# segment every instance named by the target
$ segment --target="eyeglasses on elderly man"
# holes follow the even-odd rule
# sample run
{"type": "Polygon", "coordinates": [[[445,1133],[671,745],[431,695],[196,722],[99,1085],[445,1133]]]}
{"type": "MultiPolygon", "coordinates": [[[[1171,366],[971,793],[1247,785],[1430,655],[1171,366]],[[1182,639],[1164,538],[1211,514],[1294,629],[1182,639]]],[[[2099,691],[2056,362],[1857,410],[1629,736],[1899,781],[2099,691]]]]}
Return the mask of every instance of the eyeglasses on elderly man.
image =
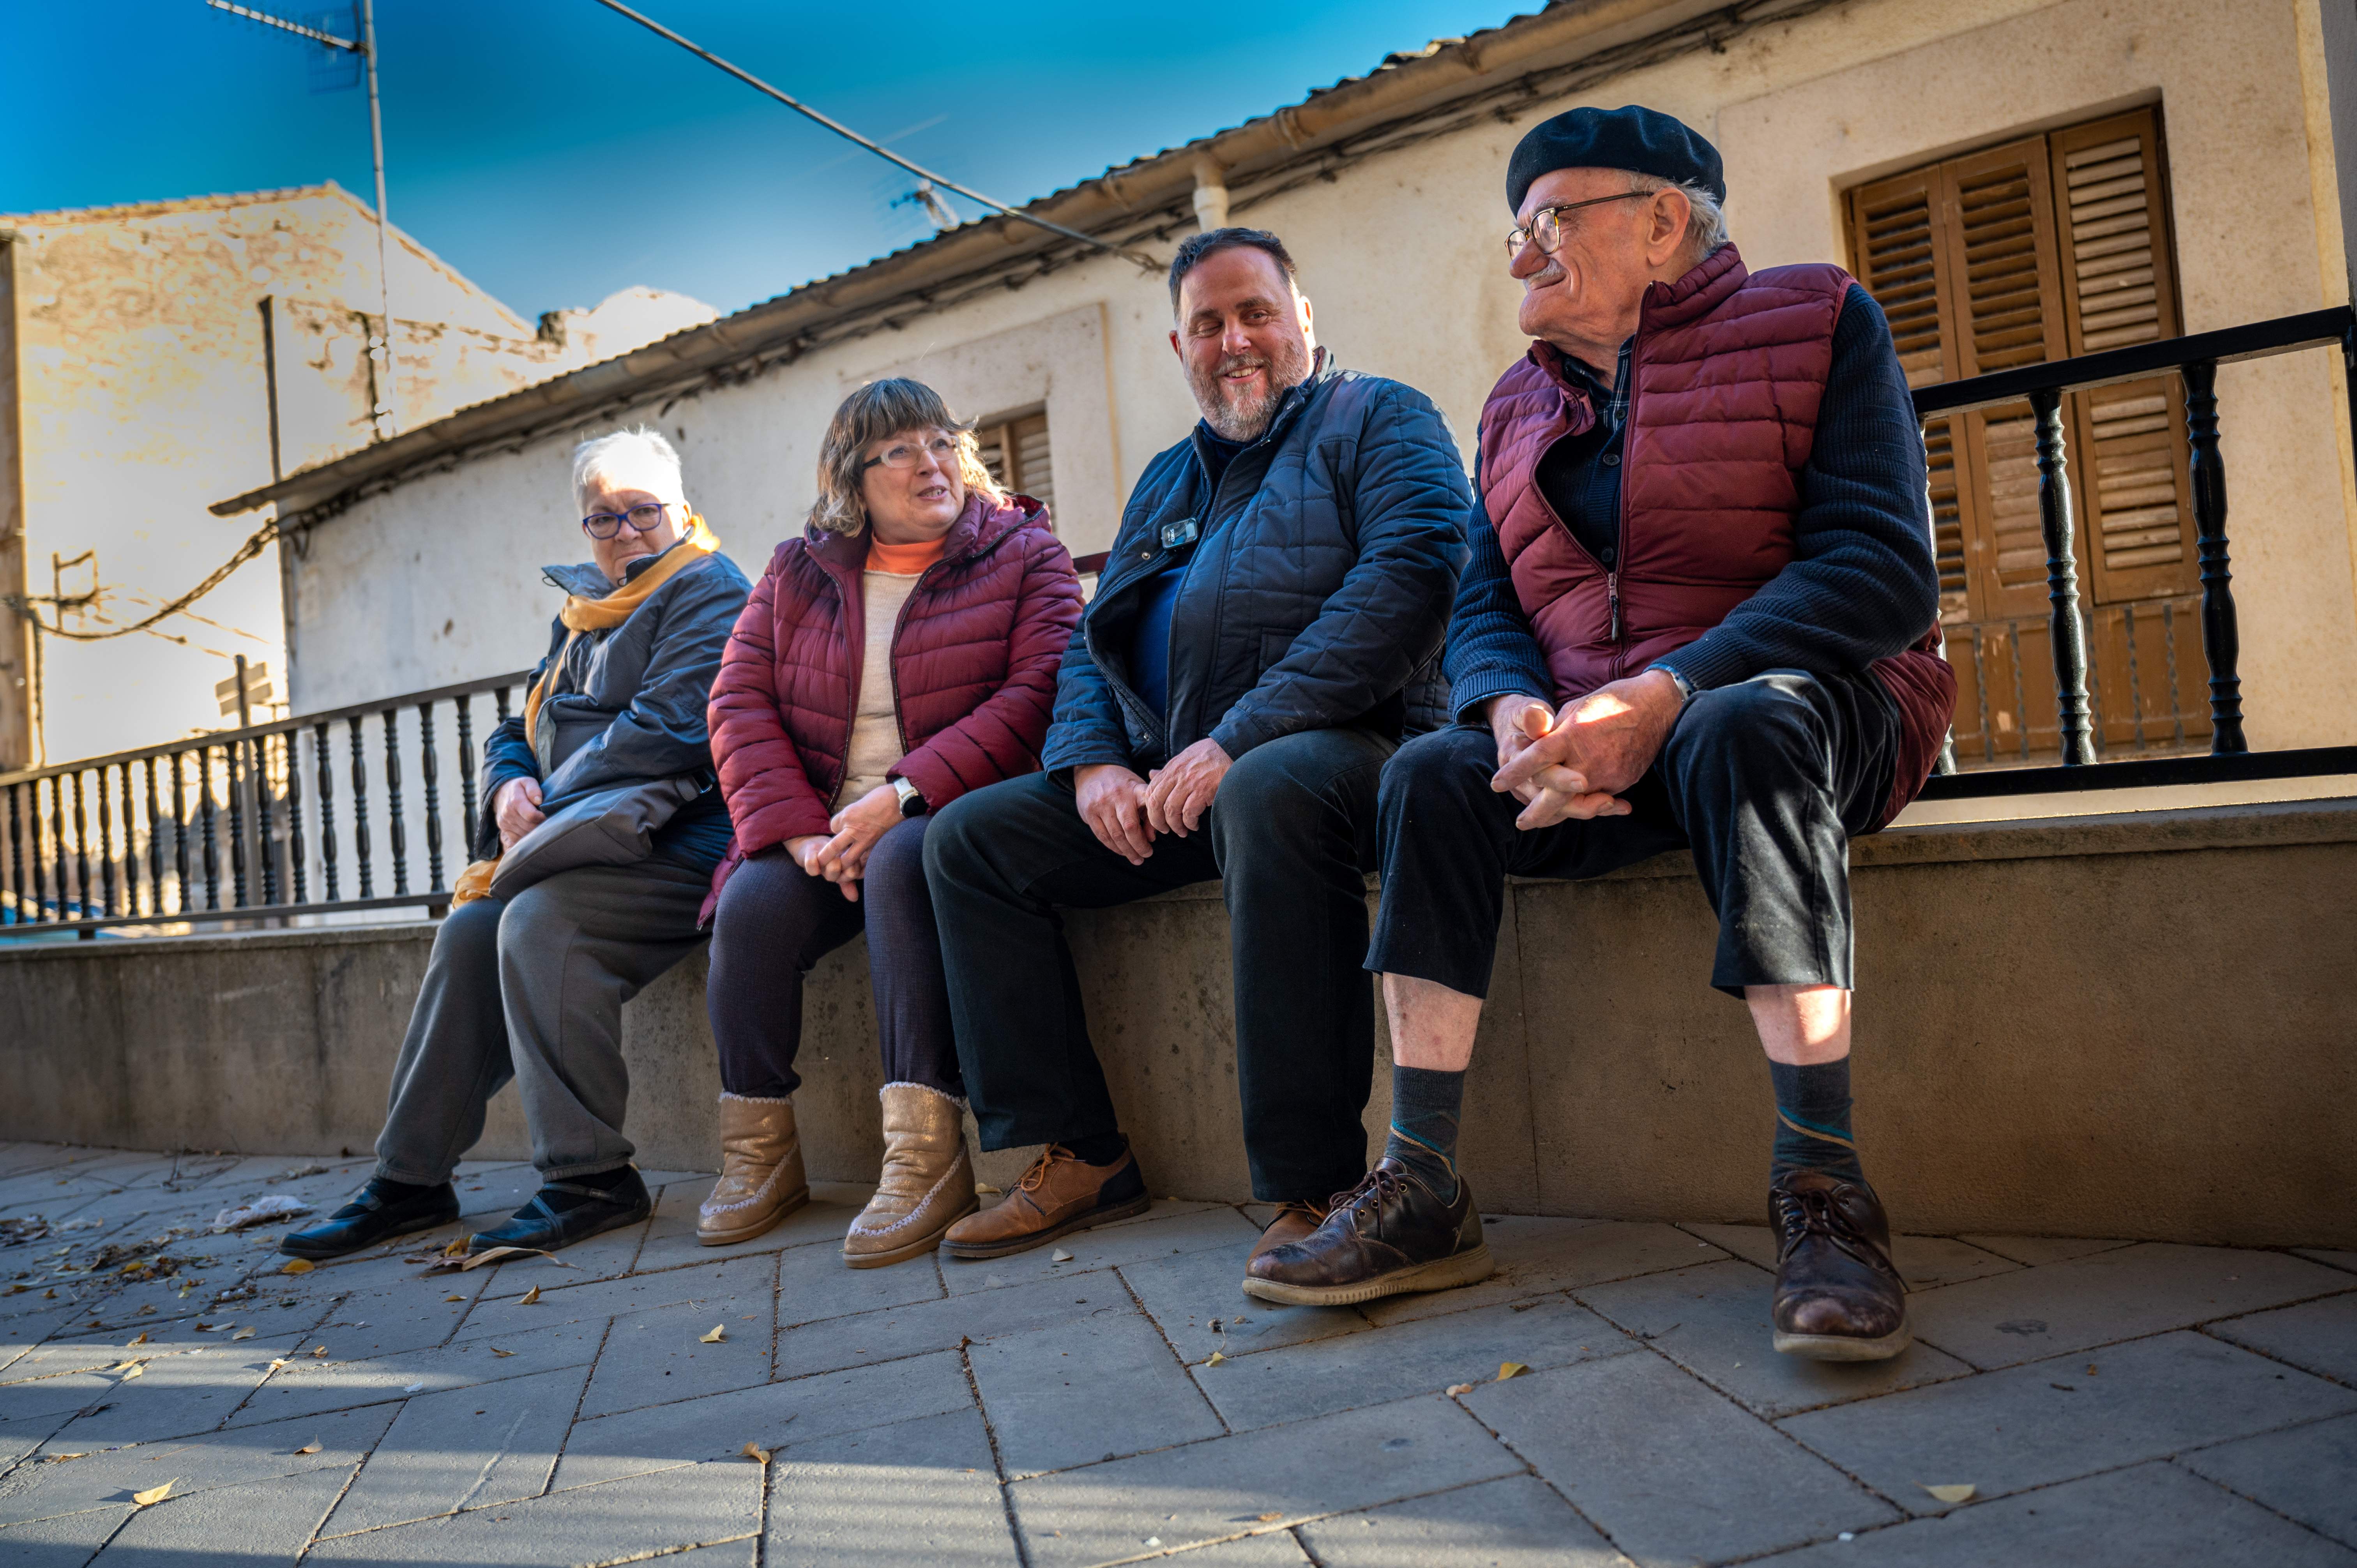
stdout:
{"type": "Polygon", "coordinates": [[[1525,246],[1534,242],[1543,253],[1554,254],[1563,241],[1560,215],[1587,207],[1657,194],[1653,191],[1631,189],[1578,201],[1543,207],[1534,211],[1527,224],[1518,225],[1505,237],[1505,247],[1510,258],[1519,255],[1525,246]]]}

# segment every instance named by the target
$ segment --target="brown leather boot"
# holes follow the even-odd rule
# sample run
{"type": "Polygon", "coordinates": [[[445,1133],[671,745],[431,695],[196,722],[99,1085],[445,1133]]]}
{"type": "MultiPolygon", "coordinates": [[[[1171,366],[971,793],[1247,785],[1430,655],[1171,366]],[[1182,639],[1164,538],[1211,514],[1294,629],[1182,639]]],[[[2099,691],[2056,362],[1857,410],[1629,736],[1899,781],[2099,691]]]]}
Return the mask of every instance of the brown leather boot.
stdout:
{"type": "Polygon", "coordinates": [[[698,1240],[705,1246],[727,1245],[759,1237],[809,1201],[809,1192],[791,1099],[755,1099],[723,1092],[719,1103],[723,1166],[720,1178],[699,1209],[698,1240]]]}
{"type": "Polygon", "coordinates": [[[957,1101],[937,1090],[914,1083],[898,1082],[883,1085],[880,1095],[887,1147],[877,1191],[846,1233],[842,1251],[847,1267],[870,1268],[888,1265],[935,1251],[944,1231],[978,1208],[972,1164],[963,1141],[962,1111],[957,1101]]]}
{"type": "Polygon", "coordinates": [[[1329,1211],[1330,1205],[1304,1202],[1286,1202],[1279,1205],[1276,1213],[1250,1255],[1247,1264],[1276,1247],[1304,1240],[1322,1223],[1329,1211]]]}
{"type": "Polygon", "coordinates": [[[1118,1159],[1105,1165],[1090,1165],[1060,1144],[1050,1144],[1001,1203],[961,1220],[950,1228],[941,1246],[952,1258],[970,1261],[999,1257],[1034,1248],[1075,1230],[1146,1212],[1151,1200],[1133,1153],[1125,1148],[1118,1159]]]}
{"type": "Polygon", "coordinates": [[[1782,1172],[1771,1180],[1770,1215],[1780,1250],[1771,1316],[1775,1350],[1814,1359],[1841,1361],[1877,1360],[1898,1356],[1909,1344],[1903,1279],[1890,1260],[1889,1221],[1872,1188],[1814,1169],[1782,1172]]]}

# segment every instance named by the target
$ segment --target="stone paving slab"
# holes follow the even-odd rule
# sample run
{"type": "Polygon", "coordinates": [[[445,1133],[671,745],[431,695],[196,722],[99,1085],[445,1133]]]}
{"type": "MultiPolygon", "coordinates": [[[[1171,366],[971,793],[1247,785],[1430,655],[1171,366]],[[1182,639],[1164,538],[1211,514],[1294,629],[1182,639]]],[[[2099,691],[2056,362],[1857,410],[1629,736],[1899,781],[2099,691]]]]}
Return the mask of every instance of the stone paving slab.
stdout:
{"type": "Polygon", "coordinates": [[[1970,1483],[1983,1498],[2005,1496],[2296,1423],[2357,1410],[2357,1393],[2196,1333],[2180,1332],[1790,1418],[1780,1428],[1918,1515],[1952,1508],[1925,1491],[1924,1486],[1970,1483]]]}
{"type": "Polygon", "coordinates": [[[0,1480],[0,1525],[112,1507],[168,1481],[178,1495],[279,1479],[319,1469],[335,1469],[347,1476],[382,1442],[395,1412],[387,1406],[190,1438],[83,1451],[75,1442],[49,1442],[34,1462],[17,1466],[0,1480]],[[307,1455],[298,1451],[317,1444],[317,1452],[307,1455]]]}
{"type": "Polygon", "coordinates": [[[2075,1568],[2353,1568],[2357,1555],[2169,1465],[2150,1464],[2013,1498],[1765,1560],[1781,1568],[1983,1568],[2000,1563],[2061,1563],[2075,1568]]]}
{"type": "Polygon", "coordinates": [[[2244,1314],[2307,1297],[2352,1289],[2351,1276],[2281,1253],[2147,1242],[1913,1294],[1909,1316],[1916,1337],[1985,1370],[2244,1314]]]}
{"type": "Polygon", "coordinates": [[[1008,1336],[970,1348],[969,1361],[976,1388],[990,1416],[1001,1463],[1009,1477],[1022,1477],[1222,1434],[1222,1418],[1194,1389],[1172,1348],[1148,1318],[1133,1311],[1008,1336]]]}
{"type": "Polygon", "coordinates": [[[1494,1380],[1507,1362],[1541,1369],[1634,1348],[1604,1320],[1562,1295],[1422,1319],[1400,1326],[1383,1335],[1381,1355],[1371,1356],[1349,1339],[1332,1340],[1193,1366],[1192,1377],[1232,1429],[1241,1431],[1494,1380]]]}
{"type": "Polygon", "coordinates": [[[215,1236],[221,1209],[275,1193],[332,1209],[365,1178],[370,1162],[0,1147],[0,1210],[42,1219],[0,1252],[0,1562],[179,1565],[213,1557],[462,1564],[689,1559],[704,1565],[1177,1562],[1211,1568],[1470,1568],[1472,1564],[1745,1563],[1794,1552],[1850,1563],[2340,1563],[2357,1568],[2349,1479],[2357,1461],[2357,1255],[1999,1236],[1900,1238],[1921,1344],[1889,1364],[1833,1368],[1774,1356],[1766,1322],[1772,1260],[1764,1228],[1485,1216],[1497,1275],[1469,1289],[1327,1310],[1270,1306],[1238,1288],[1266,1208],[1159,1198],[1148,1214],[1014,1259],[845,1269],[839,1241],[865,1191],[837,1185],[754,1244],[705,1249],[693,1226],[709,1176],[649,1171],[653,1217],[565,1253],[459,1274],[425,1272],[440,1242],[520,1206],[537,1178],[513,1161],[461,1166],[467,1221],[292,1275],[274,1250],[282,1229],[215,1236]],[[1922,1480],[1971,1480],[1976,1498],[1950,1509],[1920,1490],[1922,1480]],[[164,1251],[172,1270],[123,1269],[126,1245],[164,1251]],[[175,1494],[144,1511],[128,1499],[166,1478],[175,1494]],[[1498,1382],[1502,1360],[1537,1369],[1498,1382]]]}
{"type": "Polygon", "coordinates": [[[1482,1386],[1463,1398],[1467,1408],[1639,1563],[1706,1562],[1755,1555],[1895,1519],[1897,1512],[1835,1468],[1801,1448],[1659,1356],[1641,1351],[1482,1386]]]}
{"type": "Polygon", "coordinates": [[[2357,1385],[2357,1291],[2209,1325],[2210,1333],[2305,1369],[2347,1384],[2357,1385]]]}
{"type": "Polygon", "coordinates": [[[1779,1355],[1770,1348],[1773,1275],[1749,1263],[1731,1260],[1592,1288],[1577,1293],[1580,1302],[1759,1415],[1770,1418],[1966,1375],[1972,1367],[1918,1341],[1897,1357],[1881,1362],[1827,1363],[1779,1355]]]}
{"type": "Polygon", "coordinates": [[[1330,1517],[1299,1527],[1299,1539],[1324,1568],[1622,1568],[1630,1560],[1614,1548],[1557,1493],[1536,1477],[1525,1474],[1414,1498],[1361,1513],[1330,1517]]]}
{"type": "Polygon", "coordinates": [[[2320,1249],[2291,1249],[2296,1255],[2353,1273],[2357,1273],[2357,1251],[2320,1249]]]}
{"type": "Polygon", "coordinates": [[[1350,1510],[1519,1471],[1523,1466],[1453,1402],[1425,1397],[1207,1441],[1014,1484],[1009,1487],[1033,1568],[1123,1560],[1170,1548],[1279,1530],[1305,1519],[1350,1510]]]}
{"type": "Polygon", "coordinates": [[[772,1464],[762,1563],[768,1568],[897,1568],[918,1563],[973,1568],[1018,1568],[1021,1563],[994,1470],[990,1437],[979,1412],[970,1408],[817,1440],[788,1450],[772,1464]],[[889,1531],[877,1529],[885,1518],[893,1521],[889,1531]]]}

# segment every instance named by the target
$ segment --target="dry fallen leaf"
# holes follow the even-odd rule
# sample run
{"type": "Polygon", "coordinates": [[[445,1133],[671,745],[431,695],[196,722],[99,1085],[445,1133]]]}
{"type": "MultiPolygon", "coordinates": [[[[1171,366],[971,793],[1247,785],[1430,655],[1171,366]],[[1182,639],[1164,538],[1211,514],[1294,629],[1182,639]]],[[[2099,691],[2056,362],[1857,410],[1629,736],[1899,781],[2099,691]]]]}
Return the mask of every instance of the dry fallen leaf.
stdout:
{"type": "Polygon", "coordinates": [[[132,1348],[150,1342],[150,1336],[147,1332],[143,1330],[126,1348],[132,1348]]]}
{"type": "Polygon", "coordinates": [[[503,1359],[511,1357],[518,1353],[502,1349],[493,1347],[490,1351],[495,1357],[503,1359]]]}
{"type": "Polygon", "coordinates": [[[1002,1195],[1002,1189],[993,1186],[977,1183],[974,1189],[978,1195],[997,1196],[1002,1195]]]}
{"type": "Polygon", "coordinates": [[[709,1332],[700,1337],[700,1342],[708,1344],[721,1342],[725,1339],[725,1325],[716,1325],[709,1332]]]}
{"type": "Polygon", "coordinates": [[[1976,1487],[1969,1482],[1961,1484],[1923,1485],[1922,1489],[1937,1499],[1945,1503],[1958,1504],[1971,1500],[1975,1496],[1976,1487]]]}
{"type": "Polygon", "coordinates": [[[268,1365],[267,1370],[273,1373],[288,1366],[289,1362],[286,1359],[281,1358],[273,1359],[268,1365]]]}
{"type": "Polygon", "coordinates": [[[534,1285],[528,1290],[519,1300],[519,1305],[530,1305],[536,1304],[540,1298],[540,1286],[534,1285]]]}
{"type": "Polygon", "coordinates": [[[463,1257],[467,1255],[468,1245],[471,1238],[466,1235],[460,1235],[446,1244],[441,1251],[441,1255],[447,1257],[463,1257]]]}
{"type": "Polygon", "coordinates": [[[134,1316],[141,1316],[149,1315],[156,1311],[154,1304],[150,1303],[141,1306],[134,1316]]]}
{"type": "Polygon", "coordinates": [[[240,1341],[255,1337],[259,1330],[250,1326],[238,1330],[231,1336],[231,1341],[240,1341]]]}
{"type": "Polygon", "coordinates": [[[315,1346],[308,1355],[315,1359],[325,1359],[328,1354],[327,1347],[322,1343],[315,1346]]]}
{"type": "Polygon", "coordinates": [[[1259,1514],[1256,1518],[1258,1522],[1273,1522],[1285,1517],[1281,1512],[1271,1511],[1259,1514]]]}
{"type": "Polygon", "coordinates": [[[159,1487],[144,1491],[135,1492],[133,1501],[141,1508],[151,1506],[163,1500],[170,1496],[175,1481],[168,1480],[159,1487]]]}
{"type": "Polygon", "coordinates": [[[144,1363],[131,1365],[125,1372],[122,1380],[126,1382],[131,1380],[144,1376],[145,1367],[144,1363]]]}
{"type": "Polygon", "coordinates": [[[740,1451],[744,1455],[764,1465],[770,1461],[772,1451],[760,1448],[758,1444],[751,1441],[748,1441],[740,1451]]]}
{"type": "Polygon", "coordinates": [[[91,1451],[80,1451],[53,1454],[44,1456],[47,1463],[62,1463],[88,1456],[91,1451]]]}
{"type": "Polygon", "coordinates": [[[1526,1364],[1508,1361],[1501,1364],[1497,1380],[1505,1380],[1527,1373],[1530,1369],[1526,1364]]]}
{"type": "Polygon", "coordinates": [[[296,1455],[306,1455],[320,1452],[322,1445],[319,1440],[315,1437],[310,1443],[294,1451],[296,1455]]]}
{"type": "Polygon", "coordinates": [[[1226,1359],[1223,1353],[1219,1351],[1214,1351],[1208,1359],[1203,1365],[1211,1366],[1222,1364],[1226,1359]]]}
{"type": "Polygon", "coordinates": [[[1058,1249],[1051,1253],[1051,1261],[1057,1262],[1073,1261],[1074,1255],[1067,1251],[1058,1249]]]}
{"type": "Polygon", "coordinates": [[[315,1266],[309,1260],[296,1258],[284,1264],[279,1272],[284,1274],[297,1275],[312,1272],[315,1266]]]}
{"type": "Polygon", "coordinates": [[[456,1303],[462,1302],[466,1299],[462,1294],[453,1294],[447,1295],[443,1299],[447,1303],[456,1303]]]}
{"type": "Polygon", "coordinates": [[[1475,1385],[1469,1383],[1460,1383],[1448,1386],[1446,1391],[1447,1394],[1453,1397],[1464,1394],[1471,1391],[1475,1385]]]}

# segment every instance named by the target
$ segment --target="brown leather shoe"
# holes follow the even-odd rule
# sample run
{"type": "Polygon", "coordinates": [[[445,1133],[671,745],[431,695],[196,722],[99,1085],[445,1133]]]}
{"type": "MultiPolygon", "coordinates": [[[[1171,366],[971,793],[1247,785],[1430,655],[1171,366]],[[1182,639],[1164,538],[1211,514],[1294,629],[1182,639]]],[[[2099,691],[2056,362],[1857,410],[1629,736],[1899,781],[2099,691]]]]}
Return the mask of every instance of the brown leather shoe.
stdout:
{"type": "Polygon", "coordinates": [[[877,1191],[847,1231],[842,1249],[845,1265],[856,1268],[881,1267],[931,1252],[953,1223],[978,1208],[972,1165],[963,1136],[963,1113],[957,1101],[937,1090],[914,1083],[894,1082],[881,1088],[882,1120],[887,1146],[877,1191]]]}
{"type": "Polygon", "coordinates": [[[809,1192],[791,1099],[754,1099],[723,1092],[719,1104],[723,1167],[720,1178],[698,1211],[698,1240],[705,1246],[727,1245],[759,1237],[809,1201],[809,1192]]]}
{"type": "Polygon", "coordinates": [[[1817,1170],[1785,1171],[1771,1181],[1770,1219],[1779,1244],[1778,1269],[1771,1315],[1775,1350],[1814,1359],[1839,1361],[1878,1360],[1898,1356],[1909,1344],[1903,1279],[1889,1259],[1889,1224],[1872,1188],[1817,1170]]]}
{"type": "Polygon", "coordinates": [[[1255,1261],[1274,1248],[1304,1240],[1322,1223],[1330,1211],[1330,1205],[1302,1202],[1286,1202],[1279,1205],[1275,1215],[1251,1253],[1251,1260],[1255,1261]]]}
{"type": "Polygon", "coordinates": [[[1328,1217],[1304,1240],[1272,1248],[1252,1258],[1241,1287],[1248,1295],[1286,1305],[1344,1305],[1398,1294],[1449,1288],[1485,1280],[1494,1270],[1467,1181],[1460,1176],[1454,1203],[1443,1203],[1406,1165],[1385,1156],[1350,1193],[1338,1195],[1328,1217]]]}
{"type": "Polygon", "coordinates": [[[1089,1165],[1060,1144],[1050,1144],[1001,1203],[962,1219],[949,1229],[941,1249],[953,1258],[969,1261],[996,1258],[1037,1247],[1068,1233],[1147,1211],[1151,1200],[1132,1151],[1125,1149],[1118,1160],[1104,1165],[1089,1165]]]}

